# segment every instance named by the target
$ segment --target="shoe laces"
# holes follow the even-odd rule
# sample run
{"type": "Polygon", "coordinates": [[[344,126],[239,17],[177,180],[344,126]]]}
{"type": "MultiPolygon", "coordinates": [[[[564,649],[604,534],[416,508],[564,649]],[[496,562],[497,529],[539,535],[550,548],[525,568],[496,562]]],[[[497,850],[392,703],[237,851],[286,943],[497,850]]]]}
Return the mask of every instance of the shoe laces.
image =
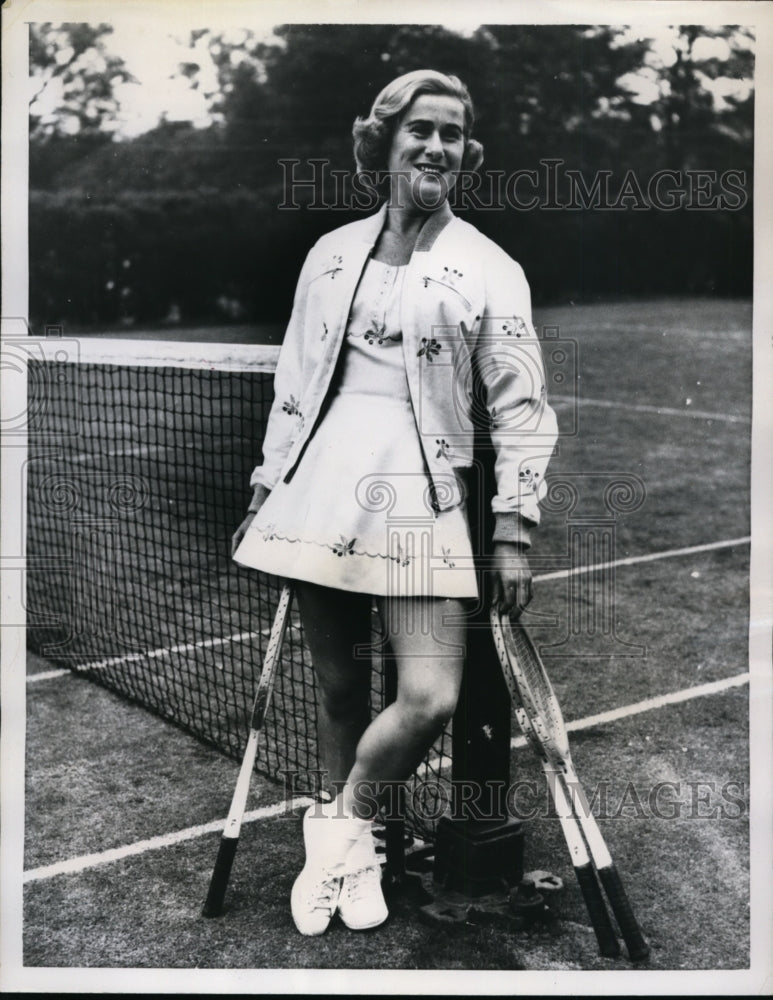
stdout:
{"type": "Polygon", "coordinates": [[[345,875],[343,887],[344,891],[351,902],[355,902],[361,898],[368,896],[380,886],[380,865],[376,864],[354,870],[345,875]]]}
{"type": "Polygon", "coordinates": [[[335,908],[341,884],[341,875],[331,871],[326,871],[309,887],[308,896],[311,910],[319,909],[332,912],[335,908]]]}

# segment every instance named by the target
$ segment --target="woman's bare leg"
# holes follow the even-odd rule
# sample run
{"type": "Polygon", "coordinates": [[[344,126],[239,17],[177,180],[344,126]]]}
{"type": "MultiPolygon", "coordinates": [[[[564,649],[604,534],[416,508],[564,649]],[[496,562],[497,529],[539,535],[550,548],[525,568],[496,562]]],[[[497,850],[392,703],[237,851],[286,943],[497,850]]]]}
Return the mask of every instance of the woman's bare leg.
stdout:
{"type": "Polygon", "coordinates": [[[423,597],[419,598],[381,598],[379,602],[385,629],[396,661],[398,684],[397,698],[378,715],[364,732],[357,746],[355,760],[342,795],[343,812],[366,819],[372,818],[377,808],[374,794],[379,782],[401,782],[409,777],[453,714],[457,702],[463,667],[466,628],[464,620],[465,605],[461,600],[423,597]],[[357,796],[359,783],[367,794],[357,796]]]}
{"type": "Polygon", "coordinates": [[[397,698],[371,722],[369,706],[370,676],[370,654],[357,658],[356,647],[368,648],[371,642],[371,597],[298,582],[296,587],[303,624],[314,667],[318,693],[318,739],[321,760],[335,789],[345,788],[341,801],[344,813],[370,819],[376,812],[374,793],[379,783],[407,780],[455,710],[462,674],[466,628],[463,620],[465,605],[461,600],[441,598],[378,598],[379,610],[396,664],[398,684],[397,698]],[[366,793],[357,801],[356,788],[361,782],[366,793]]]}
{"type": "Polygon", "coordinates": [[[343,592],[297,580],[296,589],[305,637],[308,644],[317,682],[317,736],[321,763],[328,773],[328,783],[338,790],[343,786],[354,764],[357,746],[370,721],[369,697],[371,674],[370,652],[357,659],[355,652],[357,646],[369,647],[371,640],[371,598],[367,595],[343,592]]]}
{"type": "Polygon", "coordinates": [[[298,584],[297,591],[307,639],[314,664],[318,693],[318,736],[321,758],[341,792],[334,801],[304,815],[306,862],[292,889],[291,906],[296,925],[303,934],[323,933],[337,907],[346,926],[359,930],[377,926],[389,916],[381,886],[381,871],[369,822],[378,810],[379,786],[403,781],[411,774],[455,709],[462,673],[465,630],[462,601],[426,598],[380,599],[380,610],[397,668],[397,698],[369,724],[371,598],[338,592],[314,585],[298,584]],[[363,647],[364,659],[357,656],[357,646],[363,647]]]}

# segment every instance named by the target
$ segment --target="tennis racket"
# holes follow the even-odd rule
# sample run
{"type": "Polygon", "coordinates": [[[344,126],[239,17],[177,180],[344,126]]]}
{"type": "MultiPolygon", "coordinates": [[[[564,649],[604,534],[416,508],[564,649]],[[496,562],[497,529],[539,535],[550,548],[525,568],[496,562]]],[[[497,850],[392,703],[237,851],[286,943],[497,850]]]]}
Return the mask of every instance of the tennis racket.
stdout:
{"type": "Polygon", "coordinates": [[[265,652],[257,690],[252,708],[249,736],[228,815],[225,824],[206,899],[202,911],[203,917],[215,917],[221,915],[227,886],[237,847],[252,774],[256,758],[259,736],[264,724],[270,700],[275,672],[279,659],[287,623],[292,596],[291,584],[285,582],[281,590],[277,610],[265,652]]]}
{"type": "Polygon", "coordinates": [[[502,618],[496,608],[491,609],[492,631],[508,688],[515,704],[517,719],[527,740],[541,760],[578,879],[602,954],[611,956],[620,952],[593,869],[594,865],[608,898],[631,959],[642,960],[649,954],[649,947],[640,929],[619,875],[597,823],[584,799],[571,756],[566,729],[558,702],[542,662],[524,627],[502,618]],[[575,809],[573,791],[582,798],[580,809],[575,809]]]}

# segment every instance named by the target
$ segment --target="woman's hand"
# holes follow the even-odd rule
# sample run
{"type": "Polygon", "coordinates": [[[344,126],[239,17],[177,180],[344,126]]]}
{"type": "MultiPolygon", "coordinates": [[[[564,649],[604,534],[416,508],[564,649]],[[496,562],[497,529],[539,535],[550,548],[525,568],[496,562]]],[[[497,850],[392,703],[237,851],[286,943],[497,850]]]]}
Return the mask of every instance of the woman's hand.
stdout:
{"type": "Polygon", "coordinates": [[[236,530],[232,537],[231,546],[231,554],[232,558],[254,518],[271,492],[264,486],[256,485],[254,488],[253,497],[249,507],[247,515],[236,530]]]}
{"type": "Polygon", "coordinates": [[[532,575],[524,549],[518,543],[500,542],[494,545],[494,566],[491,572],[491,605],[497,609],[501,615],[512,614],[514,618],[519,616],[532,599],[532,575]]]}
{"type": "Polygon", "coordinates": [[[233,534],[231,544],[231,554],[232,558],[245,535],[249,527],[257,513],[257,511],[250,511],[233,534]]]}

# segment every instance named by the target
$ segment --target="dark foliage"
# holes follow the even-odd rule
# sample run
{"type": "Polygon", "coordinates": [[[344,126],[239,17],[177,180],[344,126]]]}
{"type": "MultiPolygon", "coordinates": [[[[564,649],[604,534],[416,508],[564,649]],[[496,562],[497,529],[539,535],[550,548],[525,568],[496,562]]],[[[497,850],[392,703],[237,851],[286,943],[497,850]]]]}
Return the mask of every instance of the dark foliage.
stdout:
{"type": "MultiPolygon", "coordinates": [[[[477,107],[476,134],[485,145],[487,176],[478,194],[455,207],[524,264],[536,302],[679,293],[741,295],[751,292],[753,97],[716,112],[700,77],[752,77],[753,58],[732,29],[682,28],[676,63],[662,70],[661,96],[648,105],[636,104],[620,81],[642,66],[649,48],[646,40],[624,42],[616,29],[575,26],[486,26],[465,37],[436,25],[291,25],[276,29],[277,44],[247,42],[238,51],[214,34],[208,41],[219,70],[220,86],[211,103],[216,122],[206,130],[168,120],[133,141],[114,142],[94,121],[110,114],[111,93],[91,74],[82,109],[72,87],[64,114],[85,123],[74,135],[36,125],[30,155],[31,316],[34,322],[97,326],[130,323],[272,321],[286,318],[302,257],[319,234],[356,216],[356,206],[337,211],[314,211],[312,204],[335,205],[339,195],[333,171],[352,171],[351,134],[354,117],[366,113],[378,89],[399,73],[429,65],[458,75],[469,84],[477,107]],[[695,41],[707,33],[732,43],[726,62],[693,58],[695,41]],[[285,181],[291,168],[300,179],[312,177],[311,157],[328,164],[316,188],[298,188],[288,197],[285,181]],[[489,210],[491,176],[505,178],[528,170],[516,188],[500,190],[498,210],[489,210]],[[671,172],[659,189],[652,186],[662,170],[671,172]]],[[[104,25],[88,34],[69,32],[81,60],[89,44],[101,47],[104,25]]],[[[44,34],[34,40],[32,59],[52,62],[51,42],[44,34]]],[[[200,67],[192,61],[180,68],[195,87],[200,67]]],[[[125,79],[123,67],[113,59],[110,71],[125,79]]]]}

